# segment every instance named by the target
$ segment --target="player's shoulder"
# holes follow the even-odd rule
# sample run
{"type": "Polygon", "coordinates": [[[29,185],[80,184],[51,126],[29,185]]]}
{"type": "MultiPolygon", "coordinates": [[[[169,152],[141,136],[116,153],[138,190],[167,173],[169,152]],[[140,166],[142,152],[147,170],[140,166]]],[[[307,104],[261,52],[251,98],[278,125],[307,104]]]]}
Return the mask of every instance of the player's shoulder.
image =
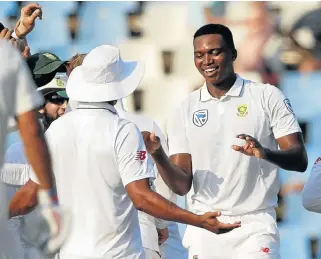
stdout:
{"type": "Polygon", "coordinates": [[[138,128],[142,131],[151,131],[153,127],[154,122],[153,119],[148,116],[143,114],[139,114],[131,112],[127,112],[127,111],[123,113],[124,120],[125,119],[132,122],[136,124],[138,128]]]}
{"type": "Polygon", "coordinates": [[[262,93],[266,91],[273,91],[276,87],[276,86],[266,83],[261,82],[257,82],[247,79],[243,79],[244,81],[244,85],[248,90],[257,92],[258,93],[262,93]]]}

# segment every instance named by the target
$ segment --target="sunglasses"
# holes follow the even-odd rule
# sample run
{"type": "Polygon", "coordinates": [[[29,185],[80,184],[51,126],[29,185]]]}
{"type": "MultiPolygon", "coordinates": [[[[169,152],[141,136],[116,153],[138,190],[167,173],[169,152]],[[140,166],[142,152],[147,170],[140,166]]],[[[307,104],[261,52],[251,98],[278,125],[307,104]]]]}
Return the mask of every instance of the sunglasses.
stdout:
{"type": "Polygon", "coordinates": [[[64,104],[64,103],[69,101],[69,98],[65,98],[61,96],[56,93],[52,93],[54,94],[49,94],[45,96],[46,101],[56,104],[60,105],[64,104]]]}

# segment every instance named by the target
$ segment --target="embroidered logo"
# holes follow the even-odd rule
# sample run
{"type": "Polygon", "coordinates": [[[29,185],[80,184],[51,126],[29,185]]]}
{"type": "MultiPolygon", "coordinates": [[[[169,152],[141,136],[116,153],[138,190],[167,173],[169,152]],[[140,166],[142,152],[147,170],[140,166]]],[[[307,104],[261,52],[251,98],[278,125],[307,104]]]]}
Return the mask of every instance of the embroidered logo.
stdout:
{"type": "Polygon", "coordinates": [[[243,105],[239,105],[237,108],[237,115],[240,117],[244,117],[248,115],[248,109],[247,104],[241,104],[243,105]]]}
{"type": "Polygon", "coordinates": [[[262,247],[260,251],[264,253],[269,253],[270,251],[270,249],[266,247],[262,247]]]}
{"type": "Polygon", "coordinates": [[[201,110],[194,112],[193,117],[193,122],[197,127],[201,127],[205,125],[208,120],[208,110],[204,109],[205,110],[201,110]]]}
{"type": "Polygon", "coordinates": [[[55,56],[50,53],[45,53],[42,55],[53,61],[57,59],[55,56]]]}
{"type": "Polygon", "coordinates": [[[142,161],[146,159],[146,156],[147,152],[145,151],[137,151],[136,155],[135,160],[139,160],[142,161]]]}
{"type": "Polygon", "coordinates": [[[59,87],[63,88],[64,86],[64,85],[63,81],[59,78],[57,78],[56,81],[56,85],[59,87]]]}
{"type": "Polygon", "coordinates": [[[292,107],[289,99],[285,99],[284,102],[285,105],[288,110],[293,114],[294,114],[294,111],[292,107]]]}
{"type": "Polygon", "coordinates": [[[318,164],[321,160],[321,157],[318,157],[315,162],[314,165],[318,164]]]}

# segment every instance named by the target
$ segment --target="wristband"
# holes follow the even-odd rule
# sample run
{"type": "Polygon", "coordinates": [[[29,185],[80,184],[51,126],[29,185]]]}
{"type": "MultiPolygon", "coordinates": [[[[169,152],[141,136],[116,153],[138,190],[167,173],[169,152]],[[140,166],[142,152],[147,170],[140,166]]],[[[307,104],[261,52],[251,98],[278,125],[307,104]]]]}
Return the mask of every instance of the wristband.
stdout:
{"type": "Polygon", "coordinates": [[[22,39],[17,36],[15,30],[14,31],[11,36],[15,39],[18,41],[16,42],[21,42],[25,39],[23,37],[22,39]]]}
{"type": "Polygon", "coordinates": [[[54,205],[58,205],[58,200],[57,193],[55,188],[53,188],[49,190],[43,190],[43,189],[38,191],[38,201],[41,206],[47,206],[54,205]]]}

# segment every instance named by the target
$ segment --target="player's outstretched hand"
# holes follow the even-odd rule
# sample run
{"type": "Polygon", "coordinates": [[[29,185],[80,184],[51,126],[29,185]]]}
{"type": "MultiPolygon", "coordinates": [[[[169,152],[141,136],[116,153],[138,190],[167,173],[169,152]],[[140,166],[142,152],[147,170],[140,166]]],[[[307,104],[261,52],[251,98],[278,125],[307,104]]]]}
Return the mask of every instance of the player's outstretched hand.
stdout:
{"type": "Polygon", "coordinates": [[[25,223],[22,229],[22,235],[25,240],[39,249],[43,253],[50,256],[56,254],[59,250],[68,236],[68,233],[70,233],[71,225],[71,213],[68,211],[61,208],[55,201],[51,196],[50,192],[41,189],[38,193],[38,198],[39,206],[33,211],[25,216],[25,223]]]}
{"type": "Polygon", "coordinates": [[[28,5],[24,6],[21,10],[21,16],[17,24],[16,25],[15,31],[17,36],[22,39],[23,38],[32,31],[35,25],[35,21],[38,16],[41,21],[42,17],[42,10],[40,5],[33,3],[29,3],[28,5]]]}
{"type": "Polygon", "coordinates": [[[152,155],[158,150],[161,146],[160,138],[154,133],[152,131],[152,133],[145,131],[143,131],[142,134],[145,144],[146,147],[149,153],[152,155]]]}
{"type": "Polygon", "coordinates": [[[249,135],[244,134],[240,134],[240,135],[235,136],[240,139],[244,139],[246,141],[244,145],[243,146],[233,145],[232,146],[232,147],[234,150],[242,153],[249,156],[255,156],[255,157],[263,159],[265,155],[265,150],[261,145],[256,139],[249,135]]]}
{"type": "Polygon", "coordinates": [[[202,215],[201,216],[201,220],[202,222],[201,227],[207,229],[207,230],[212,232],[218,234],[226,233],[232,230],[241,226],[241,222],[236,222],[232,224],[223,223],[218,220],[217,217],[218,217],[222,214],[219,212],[208,212],[202,215]]]}

